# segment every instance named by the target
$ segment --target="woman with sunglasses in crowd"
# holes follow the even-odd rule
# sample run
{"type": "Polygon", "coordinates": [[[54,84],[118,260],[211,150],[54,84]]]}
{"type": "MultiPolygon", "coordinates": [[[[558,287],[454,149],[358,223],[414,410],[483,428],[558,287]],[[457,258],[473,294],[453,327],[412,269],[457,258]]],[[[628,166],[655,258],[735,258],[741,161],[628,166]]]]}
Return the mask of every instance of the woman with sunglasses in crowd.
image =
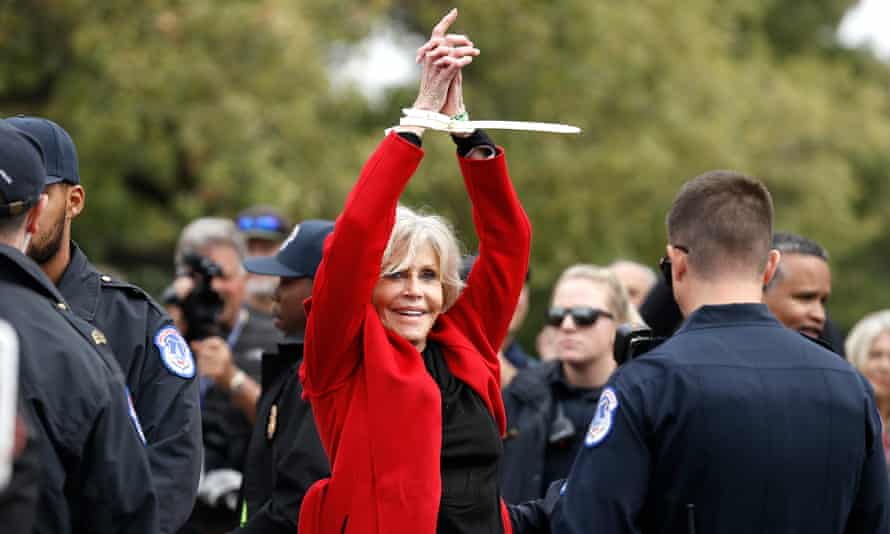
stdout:
{"type": "MultiPolygon", "coordinates": [[[[422,159],[421,128],[398,127],[386,137],[364,167],[327,242],[316,278],[308,316],[302,381],[332,466],[332,475],[310,487],[301,508],[299,533],[509,533],[511,526],[497,488],[497,470],[502,451],[501,436],[505,428],[497,353],[524,282],[530,243],[530,225],[509,180],[503,152],[481,132],[456,140],[459,164],[473,208],[473,215],[480,244],[480,256],[461,292],[458,243],[445,221],[397,206],[399,196],[422,159]]],[[[463,112],[460,71],[479,53],[465,36],[445,34],[457,15],[455,9],[442,20],[418,55],[423,68],[420,91],[413,108],[453,115],[463,112]]]]}
{"type": "Polygon", "coordinates": [[[617,325],[627,323],[642,324],[642,320],[613,272],[605,268],[583,264],[570,267],[563,272],[555,285],[546,323],[554,331],[552,340],[557,359],[520,372],[504,393],[508,427],[504,444],[505,450],[501,473],[502,492],[507,502],[518,503],[544,497],[552,482],[566,477],[596,409],[600,391],[616,367],[613,348],[617,325]]]}

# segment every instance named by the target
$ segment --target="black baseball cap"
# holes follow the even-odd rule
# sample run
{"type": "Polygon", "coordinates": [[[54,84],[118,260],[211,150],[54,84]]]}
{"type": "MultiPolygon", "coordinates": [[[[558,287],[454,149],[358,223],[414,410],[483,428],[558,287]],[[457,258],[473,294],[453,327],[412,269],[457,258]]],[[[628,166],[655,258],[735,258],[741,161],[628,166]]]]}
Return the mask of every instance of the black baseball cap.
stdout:
{"type": "Polygon", "coordinates": [[[0,217],[11,217],[25,212],[36,203],[44,189],[45,168],[40,146],[37,141],[20,131],[0,121],[0,217]]]}
{"type": "Polygon", "coordinates": [[[283,244],[275,256],[254,257],[248,258],[243,262],[247,271],[255,274],[297,278],[314,278],[317,269],[322,259],[324,241],[334,228],[334,223],[326,220],[308,220],[299,224],[283,244]]]}
{"type": "Polygon", "coordinates": [[[7,118],[6,122],[15,128],[29,135],[37,141],[42,148],[46,172],[45,185],[63,182],[75,185],[80,184],[78,161],[76,149],[71,137],[63,128],[54,122],[44,118],[19,115],[19,116],[7,118]]]}

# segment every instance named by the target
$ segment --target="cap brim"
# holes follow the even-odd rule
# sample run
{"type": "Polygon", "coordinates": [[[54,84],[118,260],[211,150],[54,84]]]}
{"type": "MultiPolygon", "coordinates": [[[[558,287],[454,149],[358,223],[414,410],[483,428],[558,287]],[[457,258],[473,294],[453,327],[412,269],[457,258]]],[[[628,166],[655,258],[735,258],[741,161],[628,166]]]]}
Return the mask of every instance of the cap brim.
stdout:
{"type": "Polygon", "coordinates": [[[47,176],[46,175],[44,184],[46,186],[58,183],[61,183],[66,181],[64,178],[55,176],[47,176]]]}
{"type": "Polygon", "coordinates": [[[305,275],[289,268],[279,262],[275,256],[261,256],[259,257],[252,257],[245,259],[243,263],[246,270],[251,273],[263,275],[287,277],[304,277],[305,275]]]}

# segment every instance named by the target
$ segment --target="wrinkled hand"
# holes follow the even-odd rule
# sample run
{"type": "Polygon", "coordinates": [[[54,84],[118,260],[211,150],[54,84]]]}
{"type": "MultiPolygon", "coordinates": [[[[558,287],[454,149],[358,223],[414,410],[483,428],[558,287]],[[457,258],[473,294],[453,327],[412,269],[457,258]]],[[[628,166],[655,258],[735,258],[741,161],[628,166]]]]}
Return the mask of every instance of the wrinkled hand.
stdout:
{"type": "Polygon", "coordinates": [[[416,59],[423,67],[419,92],[413,108],[453,115],[460,111],[446,113],[446,107],[450,110],[463,106],[460,82],[454,90],[454,80],[459,77],[461,69],[471,63],[474,58],[481,53],[465,35],[446,33],[458,16],[457,9],[453,9],[441,19],[432,31],[430,40],[418,49],[416,59]]]}
{"type": "Polygon", "coordinates": [[[195,356],[200,374],[208,377],[223,387],[227,387],[237,370],[234,364],[231,351],[227,343],[221,337],[210,337],[205,339],[192,341],[190,345],[195,356]]]}

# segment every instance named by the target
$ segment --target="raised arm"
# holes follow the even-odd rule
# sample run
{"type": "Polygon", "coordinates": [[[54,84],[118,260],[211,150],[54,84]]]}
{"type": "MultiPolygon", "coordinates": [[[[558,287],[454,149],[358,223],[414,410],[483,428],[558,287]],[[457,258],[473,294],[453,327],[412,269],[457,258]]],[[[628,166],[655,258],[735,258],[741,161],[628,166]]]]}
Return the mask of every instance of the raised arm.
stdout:
{"type": "MultiPolygon", "coordinates": [[[[342,385],[357,367],[360,357],[358,346],[361,328],[374,286],[380,275],[382,257],[394,223],[398,199],[420,162],[423,151],[397,134],[422,136],[423,128],[398,127],[381,144],[365,165],[326,243],[323,259],[316,274],[312,300],[308,315],[303,383],[308,395],[321,395],[342,385]]],[[[418,57],[423,66],[420,89],[413,108],[438,112],[442,110],[452,82],[462,67],[470,63],[478,52],[466,37],[446,34],[447,29],[456,18],[457,10],[453,10],[434,27],[430,42],[418,51],[418,57]]]]}

